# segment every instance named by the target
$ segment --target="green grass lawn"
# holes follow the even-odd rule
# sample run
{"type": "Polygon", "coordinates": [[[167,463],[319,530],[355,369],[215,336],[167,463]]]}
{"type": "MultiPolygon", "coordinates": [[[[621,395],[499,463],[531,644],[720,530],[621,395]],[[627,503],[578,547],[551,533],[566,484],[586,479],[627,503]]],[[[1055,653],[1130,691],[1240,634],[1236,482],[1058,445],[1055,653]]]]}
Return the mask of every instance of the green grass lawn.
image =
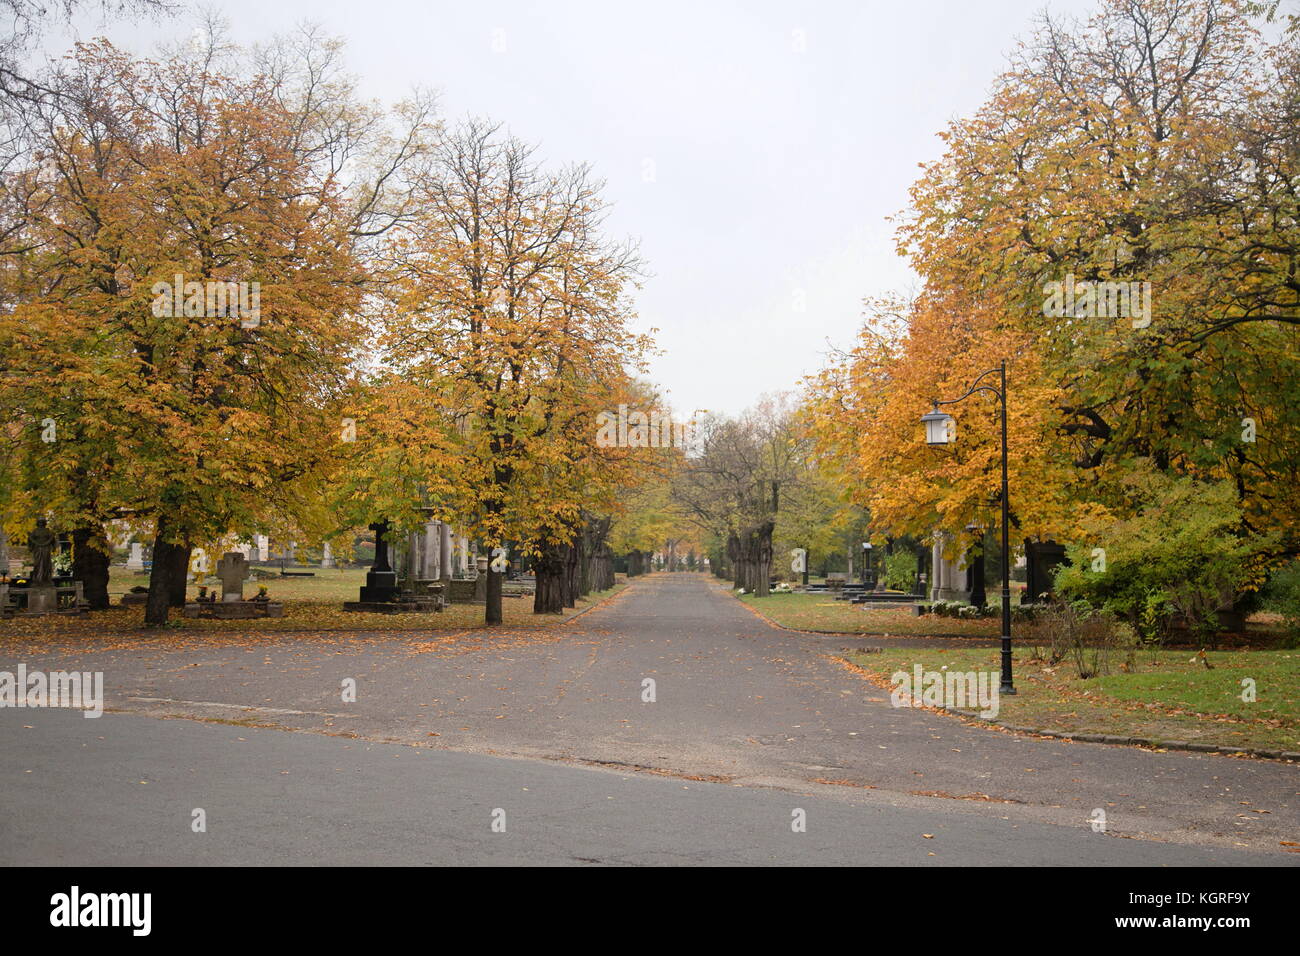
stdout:
{"type": "MultiPolygon", "coordinates": [[[[436,614],[383,614],[343,611],[341,602],[355,600],[366,575],[365,569],[317,569],[314,577],[270,578],[244,584],[244,597],[253,598],[259,585],[267,587],[269,599],[284,603],[284,617],[247,620],[185,619],[173,608],[168,629],[232,633],[259,633],[310,630],[333,631],[404,631],[485,627],[483,605],[453,604],[436,614]]],[[[0,622],[0,641],[134,632],[143,627],[144,606],[119,607],[117,600],[134,585],[148,585],[148,575],[115,567],[111,570],[109,591],[115,605],[111,609],[74,616],[22,617],[0,622]]],[[[617,575],[614,589],[589,595],[560,615],[534,614],[532,596],[503,597],[504,627],[545,627],[567,619],[626,587],[626,576],[617,575]]],[[[190,585],[187,594],[192,599],[197,596],[197,585],[190,585]]]]}
{"type": "MultiPolygon", "coordinates": [[[[314,577],[271,577],[246,583],[244,587],[244,596],[249,599],[256,594],[258,586],[266,586],[271,600],[284,601],[336,602],[357,599],[359,587],[365,583],[366,569],[340,568],[306,568],[313,573],[314,577]]],[[[110,572],[109,591],[115,603],[122,594],[137,586],[147,587],[149,582],[148,572],[130,572],[121,567],[113,567],[110,572]]],[[[190,584],[186,592],[191,599],[198,595],[197,584],[190,584]]],[[[220,587],[219,579],[211,575],[208,580],[216,587],[220,587]]],[[[278,575],[278,568],[258,568],[278,575]]]]}
{"type": "MultiPolygon", "coordinates": [[[[1000,697],[998,722],[1044,730],[1140,737],[1156,741],[1177,741],[1295,751],[1300,751],[1300,650],[1233,650],[1207,653],[1212,669],[1207,669],[1187,650],[1137,651],[1130,672],[1120,670],[1121,657],[1112,658],[1109,674],[1080,681],[1072,663],[1065,661],[1052,668],[1023,649],[1013,655],[1017,695],[1000,697]],[[1244,677],[1254,680],[1257,700],[1251,704],[1241,699],[1244,677]]],[[[919,649],[888,647],[879,652],[846,654],[846,658],[886,686],[894,671],[910,671],[918,662],[924,670],[998,671],[1000,659],[997,648],[919,649]]]]}
{"type": "Polygon", "coordinates": [[[832,633],[913,636],[920,635],[995,636],[1000,633],[1000,619],[962,620],[931,615],[915,617],[909,604],[896,609],[868,609],[835,599],[832,595],[785,593],[759,598],[751,594],[737,596],[741,601],[783,627],[832,633]]]}

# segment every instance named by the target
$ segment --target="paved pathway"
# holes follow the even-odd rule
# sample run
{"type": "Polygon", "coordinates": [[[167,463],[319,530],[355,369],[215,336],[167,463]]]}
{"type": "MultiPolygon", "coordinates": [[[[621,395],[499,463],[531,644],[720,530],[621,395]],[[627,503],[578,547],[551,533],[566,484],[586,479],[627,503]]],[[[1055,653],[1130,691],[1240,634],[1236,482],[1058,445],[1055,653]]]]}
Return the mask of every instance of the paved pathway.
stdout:
{"type": "Polygon", "coordinates": [[[948,807],[899,808],[795,792],[695,782],[636,773],[617,774],[548,763],[183,720],[164,721],[130,714],[92,722],[70,711],[42,711],[11,736],[12,714],[0,716],[5,772],[0,779],[0,865],[471,865],[504,864],[559,865],[978,865],[983,863],[1208,866],[1270,864],[1274,859],[1261,853],[1107,838],[1082,829],[948,813],[948,807]],[[194,832],[195,810],[202,810],[203,831],[194,832]],[[794,832],[797,811],[806,829],[794,832]]]}
{"type": "MultiPolygon", "coordinates": [[[[1280,864],[1300,862],[1279,843],[1300,840],[1300,768],[1279,763],[1036,739],[969,726],[940,715],[891,708],[886,695],[830,659],[861,639],[797,634],[769,626],[700,575],[677,574],[644,579],[605,605],[558,629],[495,632],[286,636],[245,643],[214,639],[210,643],[115,640],[100,649],[24,658],[30,667],[104,670],[112,708],[143,714],[253,724],[498,756],[530,757],[676,779],[677,787],[703,781],[816,795],[817,800],[882,810],[891,808],[1015,827],[1050,823],[1066,848],[1088,828],[1093,809],[1106,809],[1110,835],[1213,847],[1232,853],[1247,847],[1280,864]],[[349,678],[357,682],[357,702],[342,703],[339,688],[349,678]],[[655,681],[655,702],[642,702],[645,679],[655,681]]],[[[11,650],[0,650],[0,668],[10,667],[11,650]]],[[[16,712],[0,713],[12,728],[16,712]]]]}

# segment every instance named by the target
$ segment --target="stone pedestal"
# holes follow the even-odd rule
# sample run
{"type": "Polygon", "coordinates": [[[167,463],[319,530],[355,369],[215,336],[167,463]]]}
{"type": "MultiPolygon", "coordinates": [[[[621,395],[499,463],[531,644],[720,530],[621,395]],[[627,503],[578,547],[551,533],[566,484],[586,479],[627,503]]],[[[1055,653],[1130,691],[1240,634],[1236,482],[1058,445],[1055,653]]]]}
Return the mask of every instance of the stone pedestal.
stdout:
{"type": "Polygon", "coordinates": [[[397,599],[400,593],[398,582],[397,573],[391,570],[380,571],[372,569],[367,573],[366,584],[360,587],[360,602],[374,602],[393,601],[397,599]]]}
{"type": "Polygon", "coordinates": [[[225,603],[211,602],[201,602],[187,603],[182,611],[185,618],[213,618],[226,620],[237,619],[252,619],[266,617],[283,617],[283,604],[276,602],[252,600],[225,603]]]}
{"type": "Polygon", "coordinates": [[[49,614],[54,613],[58,610],[57,590],[52,586],[28,587],[27,594],[27,602],[26,611],[30,614],[49,614]]]}

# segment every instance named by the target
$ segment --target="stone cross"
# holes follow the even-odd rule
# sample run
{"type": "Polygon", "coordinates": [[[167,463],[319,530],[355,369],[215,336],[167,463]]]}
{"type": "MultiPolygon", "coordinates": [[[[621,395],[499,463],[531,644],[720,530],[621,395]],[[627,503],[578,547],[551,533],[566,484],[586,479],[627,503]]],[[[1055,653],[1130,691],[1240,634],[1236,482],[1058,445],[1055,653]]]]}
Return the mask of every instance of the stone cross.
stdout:
{"type": "Polygon", "coordinates": [[[241,552],[227,552],[218,563],[217,570],[222,583],[222,602],[237,602],[243,600],[242,586],[248,572],[248,560],[241,552]]]}

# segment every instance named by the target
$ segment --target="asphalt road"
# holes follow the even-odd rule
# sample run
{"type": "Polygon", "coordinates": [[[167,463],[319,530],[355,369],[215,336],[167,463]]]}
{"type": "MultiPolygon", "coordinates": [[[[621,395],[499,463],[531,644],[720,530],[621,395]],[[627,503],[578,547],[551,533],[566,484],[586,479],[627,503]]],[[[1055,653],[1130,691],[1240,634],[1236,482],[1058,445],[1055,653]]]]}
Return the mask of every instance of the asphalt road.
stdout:
{"type": "Polygon", "coordinates": [[[212,862],[336,862],[353,853],[373,862],[621,862],[920,863],[1300,863],[1281,841],[1300,841],[1300,768],[1282,763],[1039,739],[971,727],[941,715],[891,708],[887,695],[831,660],[855,638],[809,636],[772,628],[699,575],[655,575],[564,627],[533,630],[268,636],[251,639],[182,634],[0,649],[0,667],[103,670],[111,712],[96,721],[63,712],[0,709],[0,803],[4,854],[18,852],[57,861],[165,862],[204,852],[212,862]],[[240,835],[209,846],[187,830],[192,807],[208,809],[210,832],[240,835]],[[507,810],[507,833],[492,834],[483,808],[507,810]],[[808,810],[807,833],[790,831],[792,809],[808,810]],[[1089,823],[1096,808],[1107,811],[1107,834],[1094,834],[1089,823]],[[343,682],[356,681],[356,702],[342,701],[343,682]],[[654,680],[655,701],[643,701],[646,679],[654,680]],[[183,810],[182,830],[168,829],[183,810]]]}
{"type": "Polygon", "coordinates": [[[27,712],[20,727],[12,710],[0,718],[4,736],[3,814],[0,818],[0,864],[149,865],[305,864],[310,865],[584,865],[978,865],[992,862],[1043,865],[1260,865],[1272,861],[1262,854],[1119,839],[1072,827],[959,814],[938,803],[930,809],[895,808],[883,802],[837,800],[811,794],[596,770],[563,765],[208,723],[117,714],[91,721],[65,709],[27,712]],[[795,811],[803,811],[806,830],[794,832],[795,811]],[[204,812],[205,832],[193,831],[198,808],[204,812]]]}

